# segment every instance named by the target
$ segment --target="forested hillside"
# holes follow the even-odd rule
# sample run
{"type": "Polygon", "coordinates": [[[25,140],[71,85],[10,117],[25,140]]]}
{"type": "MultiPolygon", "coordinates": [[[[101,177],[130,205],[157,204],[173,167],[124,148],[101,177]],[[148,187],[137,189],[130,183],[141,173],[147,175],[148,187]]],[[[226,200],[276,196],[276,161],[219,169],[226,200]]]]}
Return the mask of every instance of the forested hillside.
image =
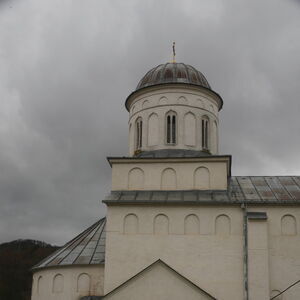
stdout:
{"type": "Polygon", "coordinates": [[[57,249],[58,247],[38,241],[30,240],[16,240],[11,242],[0,244],[0,299],[15,300],[15,299],[22,300],[29,300],[31,294],[32,274],[30,270],[32,266],[33,266],[57,249]]]}

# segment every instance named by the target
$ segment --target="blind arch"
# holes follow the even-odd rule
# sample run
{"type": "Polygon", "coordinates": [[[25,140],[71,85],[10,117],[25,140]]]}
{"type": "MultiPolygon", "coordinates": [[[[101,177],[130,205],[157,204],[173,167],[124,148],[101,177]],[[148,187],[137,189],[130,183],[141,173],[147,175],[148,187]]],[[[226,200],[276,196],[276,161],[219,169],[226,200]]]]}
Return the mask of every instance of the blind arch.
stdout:
{"type": "Polygon", "coordinates": [[[154,234],[160,234],[165,235],[169,234],[169,219],[166,215],[162,214],[158,214],[154,219],[154,234]]]}
{"type": "Polygon", "coordinates": [[[56,274],[53,279],[53,283],[52,288],[53,293],[62,293],[64,288],[64,280],[63,275],[59,274],[56,274]]]}
{"type": "Polygon", "coordinates": [[[80,273],[77,279],[77,291],[80,292],[89,292],[90,288],[90,276],[86,273],[80,273]]]}
{"type": "Polygon", "coordinates": [[[123,230],[124,234],[137,234],[138,232],[138,219],[137,215],[131,213],[131,214],[126,215],[124,218],[124,226],[123,230]]]}

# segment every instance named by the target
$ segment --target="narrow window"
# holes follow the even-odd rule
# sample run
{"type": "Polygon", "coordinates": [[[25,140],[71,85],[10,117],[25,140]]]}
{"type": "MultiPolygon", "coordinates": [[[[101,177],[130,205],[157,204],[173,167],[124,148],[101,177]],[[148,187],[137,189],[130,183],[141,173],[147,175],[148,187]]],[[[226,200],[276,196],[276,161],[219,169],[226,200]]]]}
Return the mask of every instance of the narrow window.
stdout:
{"type": "Polygon", "coordinates": [[[141,149],[142,147],[142,119],[140,118],[138,118],[136,122],[136,150],[141,149]]]}
{"type": "Polygon", "coordinates": [[[176,118],[174,114],[172,117],[172,131],[171,129],[172,133],[172,143],[174,143],[175,145],[176,141],[176,118]]]}
{"type": "Polygon", "coordinates": [[[171,132],[171,116],[167,116],[167,143],[170,144],[171,140],[170,136],[171,132]]]}
{"type": "Polygon", "coordinates": [[[177,128],[176,121],[176,114],[173,112],[169,112],[166,117],[166,143],[169,144],[176,144],[176,139],[177,135],[176,132],[177,128]]]}
{"type": "Polygon", "coordinates": [[[209,149],[208,144],[209,125],[209,121],[207,117],[204,117],[202,120],[202,149],[207,150],[209,149]]]}

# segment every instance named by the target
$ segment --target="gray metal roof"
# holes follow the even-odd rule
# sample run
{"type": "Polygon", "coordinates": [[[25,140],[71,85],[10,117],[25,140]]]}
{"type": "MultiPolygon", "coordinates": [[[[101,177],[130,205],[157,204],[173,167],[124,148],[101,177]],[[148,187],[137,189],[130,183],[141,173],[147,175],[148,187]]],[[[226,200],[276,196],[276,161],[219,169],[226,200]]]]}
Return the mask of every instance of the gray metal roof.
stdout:
{"type": "Polygon", "coordinates": [[[231,177],[228,190],[219,191],[213,190],[202,191],[198,190],[170,191],[112,191],[102,202],[112,205],[117,204],[145,203],[146,204],[186,204],[237,204],[241,203],[258,204],[300,204],[300,176],[238,176],[231,177]]]}
{"type": "Polygon", "coordinates": [[[135,155],[135,157],[142,158],[173,158],[192,157],[196,157],[211,156],[211,154],[207,152],[201,151],[182,149],[161,149],[159,150],[143,151],[135,155]]]}
{"type": "Polygon", "coordinates": [[[137,90],[145,87],[150,86],[166,83],[184,83],[197,85],[202,86],[209,89],[211,88],[208,82],[202,73],[191,66],[183,63],[164,63],[166,64],[161,64],[147,72],[144,76],[140,81],[136,89],[137,90]]]}
{"type": "Polygon", "coordinates": [[[106,218],[102,218],[66,244],[41,262],[32,268],[35,269],[49,267],[68,265],[88,265],[99,264],[104,263],[105,253],[105,230],[106,218]]]}

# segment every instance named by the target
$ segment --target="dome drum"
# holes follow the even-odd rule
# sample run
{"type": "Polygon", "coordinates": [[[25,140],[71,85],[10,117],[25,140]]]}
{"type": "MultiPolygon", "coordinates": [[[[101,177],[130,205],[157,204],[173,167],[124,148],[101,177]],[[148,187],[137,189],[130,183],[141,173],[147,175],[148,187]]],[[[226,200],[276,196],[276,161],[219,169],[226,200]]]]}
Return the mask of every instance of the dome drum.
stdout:
{"type": "Polygon", "coordinates": [[[206,151],[212,154],[218,154],[218,112],[220,103],[215,95],[203,90],[199,87],[194,88],[187,85],[166,85],[161,86],[149,87],[135,95],[130,100],[129,133],[129,155],[136,155],[137,151],[149,151],[167,149],[180,149],[200,151],[206,151]],[[202,129],[205,124],[206,130],[202,129]]]}

